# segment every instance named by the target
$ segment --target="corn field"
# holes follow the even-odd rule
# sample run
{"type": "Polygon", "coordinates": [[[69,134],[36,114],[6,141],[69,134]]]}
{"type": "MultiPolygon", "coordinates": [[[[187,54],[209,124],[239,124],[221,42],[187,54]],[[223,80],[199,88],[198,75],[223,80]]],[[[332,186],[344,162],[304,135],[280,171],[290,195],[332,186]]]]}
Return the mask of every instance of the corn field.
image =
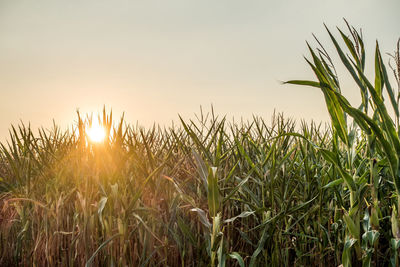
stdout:
{"type": "Polygon", "coordinates": [[[77,122],[71,130],[63,131],[55,124],[51,130],[32,130],[29,125],[11,126],[9,140],[0,147],[0,266],[340,266],[400,266],[400,148],[399,103],[400,67],[399,42],[394,54],[387,55],[391,63],[386,65],[376,42],[373,81],[365,73],[365,50],[361,32],[347,24],[347,34],[339,29],[340,40],[327,30],[338,56],[360,90],[361,106],[353,107],[341,92],[341,88],[333,60],[317,38],[317,48],[310,47],[310,58],[305,60],[315,74],[316,81],[293,80],[286,83],[315,87],[322,92],[331,120],[331,125],[298,123],[275,113],[270,124],[260,117],[233,123],[213,112],[200,114],[191,120],[180,119],[179,125],[170,128],[155,126],[148,129],[128,124],[123,118],[116,120],[105,109],[98,118],[77,114],[77,122]],[[88,138],[86,131],[97,118],[107,134],[103,142],[95,143],[88,138]]]}

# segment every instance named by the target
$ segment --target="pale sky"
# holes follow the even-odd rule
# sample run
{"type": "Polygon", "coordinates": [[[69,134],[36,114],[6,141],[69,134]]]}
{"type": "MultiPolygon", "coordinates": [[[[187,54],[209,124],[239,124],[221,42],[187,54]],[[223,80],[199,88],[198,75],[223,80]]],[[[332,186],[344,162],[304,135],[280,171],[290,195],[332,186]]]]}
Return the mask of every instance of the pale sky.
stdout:
{"type": "MultiPolygon", "coordinates": [[[[332,47],[323,26],[324,21],[336,35],[335,26],[344,27],[343,16],[355,27],[363,29],[367,49],[367,58],[373,58],[375,39],[379,40],[382,52],[393,52],[400,33],[400,0],[337,0],[333,1],[321,0],[272,1],[204,0],[156,1],[90,0],[0,0],[0,139],[6,137],[11,124],[18,124],[20,120],[35,127],[50,127],[53,119],[63,127],[70,126],[76,119],[76,110],[80,109],[81,113],[101,111],[103,105],[113,109],[114,116],[118,117],[125,111],[127,122],[149,126],[154,122],[168,126],[173,121],[178,124],[178,113],[185,118],[193,118],[201,106],[207,111],[212,103],[217,114],[238,118],[250,118],[254,113],[269,120],[274,109],[298,120],[328,121],[328,117],[322,94],[318,89],[286,85],[281,85],[280,81],[292,79],[313,79],[312,74],[302,56],[308,56],[305,41],[313,42],[312,33],[316,34],[327,47],[332,47]]],[[[353,103],[358,105],[358,88],[344,75],[342,79],[343,92],[353,103]]],[[[373,69],[370,63],[366,69],[373,69]]]]}

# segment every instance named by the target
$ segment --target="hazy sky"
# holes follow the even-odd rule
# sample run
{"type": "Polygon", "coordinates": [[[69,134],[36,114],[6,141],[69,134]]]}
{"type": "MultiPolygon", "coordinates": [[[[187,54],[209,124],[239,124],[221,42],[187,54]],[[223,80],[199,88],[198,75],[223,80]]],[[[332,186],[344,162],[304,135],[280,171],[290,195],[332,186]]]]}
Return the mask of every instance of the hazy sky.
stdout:
{"type": "MultiPolygon", "coordinates": [[[[49,0],[0,0],[0,138],[4,138],[11,124],[17,124],[20,120],[31,123],[34,127],[52,125],[52,119],[64,127],[72,124],[76,117],[75,111],[78,107],[82,112],[99,112],[104,105],[113,110],[115,116],[120,116],[125,110],[127,121],[147,126],[154,122],[169,125],[172,120],[177,121],[179,113],[188,119],[198,112],[200,105],[207,111],[212,103],[216,112],[223,115],[248,118],[255,114],[269,119],[274,109],[294,118],[319,121],[329,119],[321,92],[317,89],[279,84],[282,80],[314,78],[302,56],[307,54],[305,40],[312,41],[312,32],[320,37],[321,41],[331,47],[323,27],[324,21],[333,31],[335,26],[344,27],[343,17],[358,28],[362,27],[367,47],[367,57],[372,58],[375,39],[379,40],[383,52],[392,52],[400,35],[400,0],[334,0],[259,1],[217,0],[179,1],[67,0],[63,1],[49,0]]],[[[358,105],[358,89],[343,76],[344,94],[358,105]]]]}

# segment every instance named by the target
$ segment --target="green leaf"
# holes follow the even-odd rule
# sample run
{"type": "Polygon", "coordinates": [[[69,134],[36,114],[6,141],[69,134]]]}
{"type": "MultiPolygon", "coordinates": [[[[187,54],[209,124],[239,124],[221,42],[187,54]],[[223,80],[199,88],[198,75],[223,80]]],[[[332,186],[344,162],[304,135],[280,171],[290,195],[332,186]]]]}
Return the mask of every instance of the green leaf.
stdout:
{"type": "Polygon", "coordinates": [[[309,86],[313,87],[320,88],[320,84],[319,82],[304,80],[292,80],[284,82],[284,84],[291,84],[298,85],[309,86]]]}
{"type": "Polygon", "coordinates": [[[382,75],[383,77],[382,71],[381,64],[379,56],[379,48],[378,43],[376,43],[375,60],[375,89],[378,95],[381,99],[383,99],[382,92],[384,81],[382,75]]]}
{"type": "Polygon", "coordinates": [[[379,63],[383,78],[383,81],[387,90],[392,106],[396,116],[399,117],[399,107],[396,102],[395,96],[394,95],[394,91],[392,87],[388,78],[387,71],[384,63],[383,62],[379,48],[378,41],[376,44],[376,48],[377,48],[376,52],[378,56],[379,63]]]}
{"type": "Polygon", "coordinates": [[[343,251],[342,256],[342,261],[343,267],[351,267],[351,259],[352,261],[351,250],[352,246],[357,242],[357,240],[353,238],[346,237],[346,241],[345,242],[343,251]]]}
{"type": "Polygon", "coordinates": [[[222,202],[224,203],[230,199],[243,185],[247,183],[250,177],[251,176],[247,176],[245,179],[241,180],[239,184],[238,184],[231,190],[230,191],[228,195],[224,197],[222,202]]]}
{"type": "Polygon", "coordinates": [[[243,258],[241,257],[239,253],[235,252],[231,252],[233,253],[229,254],[229,257],[236,260],[238,263],[240,267],[244,267],[245,266],[243,258]]]}
{"type": "Polygon", "coordinates": [[[109,243],[114,239],[120,236],[120,234],[119,233],[112,236],[100,245],[88,260],[85,265],[85,267],[90,267],[93,261],[96,256],[100,251],[102,249],[109,243]]]}
{"type": "Polygon", "coordinates": [[[381,128],[375,121],[359,110],[351,107],[347,100],[341,95],[337,93],[338,99],[340,103],[346,112],[355,119],[361,128],[369,134],[373,131],[382,147],[384,152],[388,158],[392,175],[397,188],[400,189],[400,177],[398,174],[398,168],[399,160],[398,155],[391,145],[386,139],[384,134],[381,128]]]}
{"type": "Polygon", "coordinates": [[[339,172],[346,184],[353,192],[358,190],[355,183],[351,175],[346,172],[341,166],[336,156],[336,154],[328,150],[324,149],[320,148],[321,153],[325,159],[333,164],[339,172]]]}
{"type": "Polygon", "coordinates": [[[208,178],[207,177],[208,185],[208,194],[207,192],[208,203],[209,213],[211,217],[215,217],[218,212],[220,208],[220,203],[219,190],[218,183],[217,168],[215,167],[211,167],[209,171],[208,178]]]}
{"type": "Polygon", "coordinates": [[[256,249],[253,253],[251,257],[249,267],[252,267],[256,266],[256,261],[258,256],[264,249],[264,243],[266,242],[268,235],[266,230],[267,228],[268,227],[264,227],[261,237],[259,240],[258,245],[256,249]]]}
{"type": "Polygon", "coordinates": [[[359,227],[357,227],[358,222],[354,222],[353,220],[345,210],[345,215],[344,213],[343,218],[349,231],[353,238],[354,239],[358,240],[359,239],[360,231],[359,227]]]}
{"type": "Polygon", "coordinates": [[[360,80],[357,75],[356,72],[350,63],[349,59],[347,57],[342,50],[340,46],[334,37],[329,30],[325,24],[325,27],[335,47],[342,62],[350,73],[353,78],[357,84],[360,88],[363,93],[366,94],[367,92],[366,88],[365,87],[360,80]]]}
{"type": "Polygon", "coordinates": [[[191,211],[196,212],[198,215],[201,223],[208,229],[210,229],[212,225],[211,224],[208,219],[206,214],[202,209],[198,208],[192,208],[191,211]]]}
{"type": "Polygon", "coordinates": [[[343,178],[338,178],[340,179],[337,179],[329,183],[322,188],[328,188],[342,184],[344,182],[343,178]]]}
{"type": "Polygon", "coordinates": [[[236,216],[231,218],[224,221],[225,223],[229,223],[232,222],[238,218],[244,218],[254,214],[256,212],[254,211],[245,211],[240,214],[236,216]]]}

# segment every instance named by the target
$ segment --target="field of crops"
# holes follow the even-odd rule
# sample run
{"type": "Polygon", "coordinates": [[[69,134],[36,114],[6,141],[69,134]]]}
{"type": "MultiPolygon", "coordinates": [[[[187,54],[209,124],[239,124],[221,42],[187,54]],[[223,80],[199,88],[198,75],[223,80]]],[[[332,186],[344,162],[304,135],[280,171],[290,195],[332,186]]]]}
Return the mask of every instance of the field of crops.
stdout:
{"type": "Polygon", "coordinates": [[[155,127],[147,129],[127,124],[123,119],[113,120],[111,113],[104,112],[98,119],[107,132],[104,141],[96,144],[88,138],[86,131],[97,117],[83,117],[79,114],[74,130],[63,132],[55,125],[52,130],[35,131],[25,124],[11,128],[8,142],[1,145],[0,158],[0,266],[149,266],[339,266],[399,266],[400,230],[400,192],[399,81],[400,59],[398,49],[390,56],[392,65],[385,64],[377,43],[374,63],[375,77],[366,78],[364,46],[360,32],[349,26],[347,35],[339,31],[340,41],[328,32],[341,61],[359,88],[362,101],[360,107],[352,107],[342,93],[332,60],[322,45],[310,50],[309,64],[316,76],[316,81],[295,80],[288,83],[312,86],[322,90],[331,119],[331,126],[295,122],[276,113],[270,123],[256,116],[252,120],[233,123],[211,112],[200,114],[192,120],[181,120],[177,126],[167,128],[155,127]]]}

